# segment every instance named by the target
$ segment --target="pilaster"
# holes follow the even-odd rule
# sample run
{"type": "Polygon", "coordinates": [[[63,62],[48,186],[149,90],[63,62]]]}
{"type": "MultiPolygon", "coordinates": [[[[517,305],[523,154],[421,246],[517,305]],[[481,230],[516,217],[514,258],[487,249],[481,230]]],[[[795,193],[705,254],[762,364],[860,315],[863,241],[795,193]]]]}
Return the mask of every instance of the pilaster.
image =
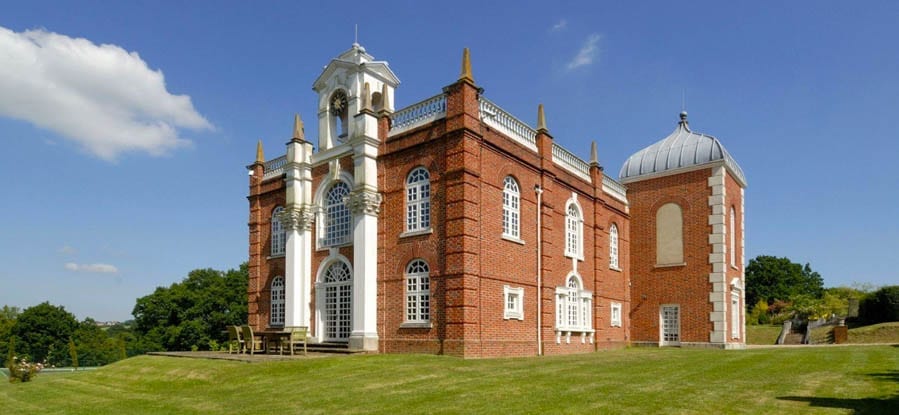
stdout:
{"type": "Polygon", "coordinates": [[[710,343],[725,343],[728,335],[728,311],[727,307],[730,301],[727,295],[726,266],[726,250],[727,230],[725,225],[726,215],[725,202],[726,198],[725,169],[722,165],[711,169],[711,175],[707,181],[711,194],[708,199],[708,204],[710,211],[708,218],[708,224],[712,230],[709,236],[709,244],[710,252],[708,260],[711,267],[708,281],[711,285],[712,289],[709,295],[709,301],[713,307],[708,316],[713,327],[709,339],[710,343]]]}

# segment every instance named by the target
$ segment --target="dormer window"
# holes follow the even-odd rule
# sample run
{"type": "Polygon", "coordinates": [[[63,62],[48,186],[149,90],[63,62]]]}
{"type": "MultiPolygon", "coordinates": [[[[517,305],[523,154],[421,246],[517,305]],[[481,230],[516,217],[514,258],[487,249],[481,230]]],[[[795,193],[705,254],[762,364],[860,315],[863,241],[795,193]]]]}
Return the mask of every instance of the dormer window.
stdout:
{"type": "Polygon", "coordinates": [[[332,96],[329,103],[330,109],[332,131],[336,134],[337,141],[344,142],[347,140],[348,132],[348,99],[346,93],[342,90],[337,90],[332,96]]]}

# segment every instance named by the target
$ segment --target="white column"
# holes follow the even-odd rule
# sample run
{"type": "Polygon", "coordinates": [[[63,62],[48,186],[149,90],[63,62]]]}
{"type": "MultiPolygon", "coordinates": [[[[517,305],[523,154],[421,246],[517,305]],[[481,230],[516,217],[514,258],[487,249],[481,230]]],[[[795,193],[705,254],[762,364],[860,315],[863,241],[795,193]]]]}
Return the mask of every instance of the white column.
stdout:
{"type": "Polygon", "coordinates": [[[312,247],[311,233],[312,215],[310,209],[286,209],[282,221],[287,227],[285,262],[285,326],[310,326],[311,286],[311,257],[312,247]]]}
{"type": "MultiPolygon", "coordinates": [[[[347,204],[353,215],[354,226],[353,231],[354,242],[353,275],[353,294],[352,329],[349,341],[349,348],[374,351],[378,351],[377,314],[377,250],[378,218],[382,196],[378,193],[377,170],[377,161],[379,141],[377,119],[366,104],[365,108],[354,117],[354,127],[351,131],[350,143],[353,147],[354,173],[354,189],[347,199],[347,204]]],[[[368,93],[368,88],[364,88],[364,93],[368,93]]]]}
{"type": "Polygon", "coordinates": [[[349,200],[350,207],[354,214],[354,223],[353,292],[352,329],[349,341],[349,348],[354,349],[378,351],[377,314],[377,241],[378,214],[381,201],[381,194],[365,190],[351,193],[349,200]]]}
{"type": "MultiPolygon", "coordinates": [[[[286,206],[281,219],[286,228],[285,273],[285,325],[311,327],[311,255],[314,248],[311,231],[313,223],[311,161],[312,145],[300,137],[296,137],[287,144],[287,163],[285,167],[286,206]]],[[[295,129],[302,129],[299,119],[295,129]]]]}

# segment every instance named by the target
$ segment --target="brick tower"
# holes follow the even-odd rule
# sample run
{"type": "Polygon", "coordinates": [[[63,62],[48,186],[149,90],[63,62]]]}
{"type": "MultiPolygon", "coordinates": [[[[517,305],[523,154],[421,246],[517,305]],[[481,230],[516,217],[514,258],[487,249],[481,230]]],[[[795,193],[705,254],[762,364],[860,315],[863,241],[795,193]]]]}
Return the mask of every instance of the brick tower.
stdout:
{"type": "Polygon", "coordinates": [[[620,181],[626,185],[631,217],[631,335],[634,344],[701,346],[740,348],[745,346],[744,315],[744,206],[743,199],[746,179],[738,164],[716,137],[690,131],[686,112],[682,112],[676,129],[665,138],[629,157],[620,171],[620,181]]]}

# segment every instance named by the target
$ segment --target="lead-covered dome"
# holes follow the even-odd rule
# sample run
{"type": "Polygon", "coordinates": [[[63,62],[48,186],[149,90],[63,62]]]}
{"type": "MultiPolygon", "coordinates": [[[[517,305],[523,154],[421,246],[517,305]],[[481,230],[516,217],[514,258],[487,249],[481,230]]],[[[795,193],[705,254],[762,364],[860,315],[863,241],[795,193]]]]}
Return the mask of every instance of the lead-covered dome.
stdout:
{"type": "Polygon", "coordinates": [[[664,139],[641,150],[629,157],[620,170],[619,177],[622,183],[633,182],[645,176],[652,176],[703,165],[721,162],[742,186],[746,187],[746,180],[743,171],[717,138],[707,135],[691,131],[688,125],[686,112],[681,112],[680,116],[681,120],[675,130],[664,139]]]}

